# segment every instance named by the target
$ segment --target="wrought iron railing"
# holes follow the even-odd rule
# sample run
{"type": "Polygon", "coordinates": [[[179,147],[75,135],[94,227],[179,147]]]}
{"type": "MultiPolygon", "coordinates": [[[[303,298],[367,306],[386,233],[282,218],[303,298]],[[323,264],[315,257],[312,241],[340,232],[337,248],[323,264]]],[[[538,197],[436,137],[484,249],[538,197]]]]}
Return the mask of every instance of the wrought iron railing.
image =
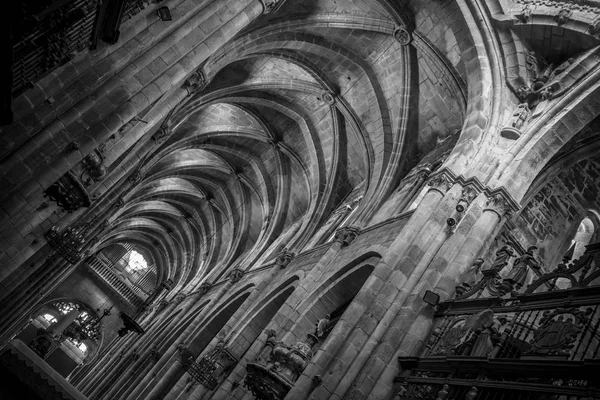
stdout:
{"type": "Polygon", "coordinates": [[[224,376],[237,364],[238,360],[234,355],[229,352],[223,342],[219,342],[213,351],[196,361],[191,353],[187,351],[182,351],[182,363],[184,368],[189,374],[192,381],[199,383],[208,389],[213,390],[217,388],[220,382],[220,378],[224,376]]]}
{"type": "Polygon", "coordinates": [[[466,272],[457,289],[456,298],[439,304],[435,316],[433,330],[420,357],[403,357],[399,358],[402,374],[397,379],[401,399],[560,399],[568,400],[600,398],[600,285],[600,244],[587,245],[587,252],[572,264],[565,260],[552,271],[544,273],[531,248],[522,256],[516,259],[508,273],[503,271],[512,255],[499,251],[492,266],[480,272],[483,260],[478,260],[471,271],[466,272]],[[537,272],[529,285],[527,275],[532,270],[537,272]],[[482,274],[482,279],[472,279],[482,274]]]}

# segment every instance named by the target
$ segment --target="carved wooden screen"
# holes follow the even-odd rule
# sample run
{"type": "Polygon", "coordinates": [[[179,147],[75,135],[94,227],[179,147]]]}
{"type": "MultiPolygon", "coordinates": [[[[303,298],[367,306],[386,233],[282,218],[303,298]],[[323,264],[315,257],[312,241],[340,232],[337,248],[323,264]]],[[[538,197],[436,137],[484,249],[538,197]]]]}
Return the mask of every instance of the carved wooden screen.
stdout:
{"type": "Polygon", "coordinates": [[[572,264],[561,264],[549,273],[536,274],[536,279],[528,285],[519,285],[514,278],[529,270],[540,271],[539,266],[530,251],[514,261],[512,273],[500,278],[499,262],[482,271],[482,280],[457,286],[457,298],[440,304],[435,315],[433,331],[420,357],[400,357],[401,374],[398,378],[398,399],[546,399],[567,400],[600,399],[600,244],[588,245],[586,253],[572,264]]]}

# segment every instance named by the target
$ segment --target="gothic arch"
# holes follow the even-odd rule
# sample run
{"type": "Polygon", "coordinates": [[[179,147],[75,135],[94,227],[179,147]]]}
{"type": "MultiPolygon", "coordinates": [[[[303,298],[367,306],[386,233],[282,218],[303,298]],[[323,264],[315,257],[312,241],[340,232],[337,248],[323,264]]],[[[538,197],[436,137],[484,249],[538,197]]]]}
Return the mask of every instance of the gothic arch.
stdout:
{"type": "Polygon", "coordinates": [[[327,315],[350,303],[362,287],[370,275],[381,256],[373,251],[360,256],[335,272],[310,294],[306,298],[302,303],[299,309],[300,314],[292,325],[290,320],[281,327],[286,331],[284,340],[301,339],[308,333],[314,333],[316,323],[327,315]]]}

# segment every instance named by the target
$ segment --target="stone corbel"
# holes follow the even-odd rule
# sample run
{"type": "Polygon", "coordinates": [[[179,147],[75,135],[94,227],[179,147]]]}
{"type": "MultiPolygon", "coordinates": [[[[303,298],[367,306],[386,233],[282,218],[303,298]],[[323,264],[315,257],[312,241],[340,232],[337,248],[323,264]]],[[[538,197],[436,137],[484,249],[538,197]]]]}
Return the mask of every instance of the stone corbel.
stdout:
{"type": "Polygon", "coordinates": [[[167,126],[161,126],[157,132],[152,137],[156,144],[161,144],[165,142],[172,132],[171,128],[167,126]]]}
{"type": "Polygon", "coordinates": [[[335,241],[340,243],[343,247],[351,244],[354,240],[360,233],[360,229],[355,227],[347,226],[348,227],[343,227],[336,230],[335,235],[335,241]]]}
{"type": "Polygon", "coordinates": [[[276,260],[276,265],[283,269],[283,268],[287,267],[295,255],[293,252],[291,252],[284,248],[284,249],[280,251],[277,255],[276,260]]]}
{"type": "Polygon", "coordinates": [[[528,23],[531,19],[531,17],[532,13],[530,8],[529,5],[525,5],[522,9],[520,13],[516,14],[515,13],[515,17],[520,23],[524,24],[528,23]]]}
{"type": "Polygon", "coordinates": [[[234,284],[240,281],[243,277],[245,273],[245,271],[239,268],[235,268],[230,272],[229,277],[230,281],[234,284]]]}
{"type": "Polygon", "coordinates": [[[203,282],[200,286],[199,291],[201,295],[203,295],[209,292],[212,287],[212,284],[208,282],[203,282]]]}
{"type": "Polygon", "coordinates": [[[200,67],[200,69],[198,69],[187,79],[183,85],[183,88],[187,90],[189,96],[190,96],[203,90],[207,86],[208,82],[206,76],[200,67]]]}
{"type": "Polygon", "coordinates": [[[132,186],[134,186],[142,181],[143,177],[143,175],[138,171],[140,170],[136,170],[127,178],[127,182],[132,186]]]}

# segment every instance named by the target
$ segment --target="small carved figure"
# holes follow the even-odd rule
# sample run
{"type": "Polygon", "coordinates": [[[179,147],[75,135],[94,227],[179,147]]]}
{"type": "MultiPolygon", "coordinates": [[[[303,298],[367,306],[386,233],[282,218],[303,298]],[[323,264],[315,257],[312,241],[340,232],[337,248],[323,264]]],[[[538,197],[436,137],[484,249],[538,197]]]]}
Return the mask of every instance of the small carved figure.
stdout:
{"type": "Polygon", "coordinates": [[[515,255],[513,250],[509,245],[504,245],[495,253],[496,257],[491,267],[494,271],[499,272],[507,265],[508,265],[509,259],[515,255]]]}
{"type": "Polygon", "coordinates": [[[449,393],[449,385],[445,384],[444,384],[441,390],[438,392],[436,400],[445,400],[447,397],[449,393]]]}
{"type": "Polygon", "coordinates": [[[532,13],[530,8],[529,5],[525,5],[525,6],[521,11],[520,13],[515,15],[516,18],[522,23],[527,23],[530,21],[532,13]]]}
{"type": "Polygon", "coordinates": [[[465,398],[465,400],[475,400],[478,394],[478,389],[474,386],[473,386],[466,395],[465,398]]]}
{"type": "Polygon", "coordinates": [[[315,335],[319,338],[323,337],[324,333],[328,326],[330,321],[330,314],[326,314],[325,318],[320,319],[316,325],[316,331],[315,335]]]}
{"type": "Polygon", "coordinates": [[[534,252],[538,248],[535,246],[530,246],[527,250],[524,255],[516,260],[512,270],[511,270],[502,283],[502,290],[506,293],[511,291],[520,289],[525,284],[527,277],[529,267],[538,271],[541,267],[535,257],[534,252]]]}
{"type": "Polygon", "coordinates": [[[460,295],[468,291],[475,285],[478,280],[479,274],[480,269],[484,262],[483,258],[479,258],[474,261],[473,265],[469,268],[461,275],[459,279],[460,283],[456,288],[457,295],[460,295]]]}
{"type": "Polygon", "coordinates": [[[572,13],[572,11],[566,8],[562,8],[559,12],[555,17],[556,22],[559,26],[565,24],[569,19],[572,13]]]}
{"type": "Polygon", "coordinates": [[[566,70],[571,66],[574,61],[574,58],[570,58],[565,61],[566,62],[561,63],[558,67],[555,68],[551,75],[551,79],[553,79],[564,72],[566,70]]]}
{"type": "Polygon", "coordinates": [[[405,385],[401,385],[394,399],[395,400],[403,400],[407,398],[408,392],[408,391],[405,385]]]}
{"type": "Polygon", "coordinates": [[[529,107],[527,103],[520,103],[517,107],[515,111],[513,112],[510,124],[516,129],[520,129],[524,124],[526,120],[529,115],[530,111],[529,107]]]}

